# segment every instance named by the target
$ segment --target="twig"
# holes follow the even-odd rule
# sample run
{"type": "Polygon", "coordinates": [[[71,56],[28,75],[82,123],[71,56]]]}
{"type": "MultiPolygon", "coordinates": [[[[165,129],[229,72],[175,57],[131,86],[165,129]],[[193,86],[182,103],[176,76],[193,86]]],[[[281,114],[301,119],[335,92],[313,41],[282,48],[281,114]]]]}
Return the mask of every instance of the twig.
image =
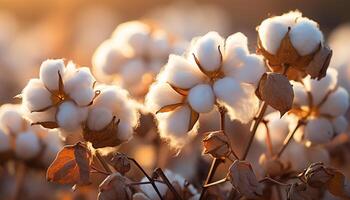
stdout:
{"type": "Polygon", "coordinates": [[[112,172],[108,165],[108,164],[105,160],[101,155],[97,149],[95,152],[96,159],[97,158],[103,167],[106,171],[107,173],[112,174],[112,172]]]}
{"type": "Polygon", "coordinates": [[[207,188],[208,187],[214,186],[228,181],[227,178],[225,178],[220,180],[207,184],[206,183],[203,187],[207,188]]]}
{"type": "MultiPolygon", "coordinates": [[[[216,158],[213,159],[213,160],[209,171],[205,182],[204,185],[207,185],[211,180],[214,175],[216,170],[220,163],[220,160],[216,158]]],[[[203,199],[207,189],[207,187],[203,187],[200,197],[200,199],[198,200],[202,200],[203,199]]]]}
{"type": "Polygon", "coordinates": [[[289,184],[283,183],[269,177],[266,177],[264,178],[259,181],[260,183],[264,182],[269,181],[278,185],[283,186],[291,186],[291,184],[289,184]]]}
{"type": "Polygon", "coordinates": [[[252,122],[251,129],[250,128],[251,135],[247,146],[241,159],[241,160],[245,160],[247,156],[251,146],[257,130],[258,126],[263,119],[263,117],[265,113],[268,106],[266,102],[264,101],[263,100],[261,107],[260,111],[259,111],[258,115],[254,121],[252,122]]]}
{"type": "Polygon", "coordinates": [[[297,125],[293,131],[288,134],[283,143],[283,145],[279,151],[276,156],[276,158],[279,158],[282,154],[292,139],[294,135],[298,129],[303,123],[303,121],[299,120],[297,124],[297,125]]]}
{"type": "MultiPolygon", "coordinates": [[[[106,176],[110,175],[110,174],[101,170],[94,166],[91,166],[92,169],[96,171],[95,172],[100,173],[104,175],[108,175],[106,176]]],[[[91,171],[93,172],[95,171],[91,171]]]]}
{"type": "Polygon", "coordinates": [[[13,198],[14,200],[18,200],[20,199],[20,195],[23,187],[25,175],[26,173],[26,165],[24,163],[20,162],[19,164],[18,162],[18,167],[16,171],[16,185],[14,194],[13,198]]]}
{"type": "Polygon", "coordinates": [[[157,168],[155,171],[156,174],[161,177],[161,178],[165,183],[173,194],[176,200],[182,200],[182,198],[175,189],[170,182],[164,173],[161,168],[157,168]]]}
{"type": "Polygon", "coordinates": [[[164,200],[161,194],[156,186],[155,182],[145,171],[142,167],[135,159],[128,157],[128,159],[134,163],[146,177],[149,181],[153,187],[157,194],[161,200],[164,200]]]}

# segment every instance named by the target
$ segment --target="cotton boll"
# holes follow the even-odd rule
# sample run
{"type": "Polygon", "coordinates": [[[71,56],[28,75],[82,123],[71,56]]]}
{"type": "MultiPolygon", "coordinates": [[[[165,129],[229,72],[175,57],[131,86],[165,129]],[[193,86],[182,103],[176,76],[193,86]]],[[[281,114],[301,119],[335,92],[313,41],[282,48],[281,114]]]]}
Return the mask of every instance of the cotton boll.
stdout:
{"type": "Polygon", "coordinates": [[[149,70],[152,75],[156,76],[160,71],[164,65],[164,62],[163,62],[159,60],[153,60],[149,62],[148,67],[149,70]]]}
{"type": "Polygon", "coordinates": [[[125,141],[129,140],[132,136],[133,132],[134,132],[132,124],[129,121],[123,120],[118,124],[118,138],[121,140],[125,141]]]}
{"type": "Polygon", "coordinates": [[[173,90],[169,84],[160,82],[155,82],[157,83],[152,84],[150,88],[148,93],[145,98],[145,104],[147,109],[154,113],[159,110],[163,107],[167,105],[171,105],[173,104],[180,103],[181,102],[183,97],[173,90]]]}
{"type": "Polygon", "coordinates": [[[2,130],[0,130],[0,152],[4,152],[10,150],[11,148],[11,143],[10,136],[2,130]]]}
{"type": "Polygon", "coordinates": [[[77,107],[74,103],[70,101],[66,101],[60,105],[57,113],[56,116],[59,127],[68,131],[72,131],[76,130],[81,127],[81,124],[87,117],[88,108],[84,107],[77,107]]]}
{"type": "Polygon", "coordinates": [[[328,120],[324,118],[313,118],[315,119],[310,119],[305,127],[304,132],[304,139],[309,141],[314,144],[321,144],[325,143],[329,141],[333,138],[334,134],[332,125],[329,120],[328,120]]]}
{"type": "Polygon", "coordinates": [[[281,157],[282,162],[286,165],[290,164],[291,166],[291,170],[300,171],[302,171],[308,166],[309,162],[308,158],[305,156],[303,155],[306,155],[306,149],[304,145],[296,142],[295,141],[291,141],[282,154],[281,157]]]}
{"type": "Polygon", "coordinates": [[[95,96],[95,91],[91,88],[82,88],[83,89],[76,89],[72,94],[71,92],[70,96],[79,106],[86,106],[90,104],[95,96]]]}
{"type": "Polygon", "coordinates": [[[272,54],[276,54],[280,46],[282,40],[286,34],[288,30],[288,25],[281,20],[277,17],[275,17],[264,20],[258,28],[258,32],[262,45],[268,52],[272,54]]]}
{"type": "Polygon", "coordinates": [[[299,106],[308,106],[309,104],[308,95],[306,91],[304,86],[299,82],[292,81],[293,88],[294,94],[293,104],[299,106]]]}
{"type": "Polygon", "coordinates": [[[214,94],[211,86],[206,84],[199,84],[192,88],[189,92],[188,99],[189,103],[194,110],[200,113],[205,113],[210,112],[213,108],[215,100],[214,94]]]}
{"type": "Polygon", "coordinates": [[[26,107],[31,111],[34,111],[42,109],[51,105],[52,105],[51,97],[51,93],[45,88],[42,82],[38,79],[31,79],[25,87],[22,92],[22,96],[23,104],[26,107]]]}
{"type": "Polygon", "coordinates": [[[334,132],[337,134],[344,133],[342,132],[346,131],[347,127],[348,127],[348,123],[345,117],[344,116],[340,116],[331,120],[334,132]]]}
{"type": "Polygon", "coordinates": [[[168,62],[165,66],[164,72],[159,75],[160,76],[165,76],[166,81],[175,86],[183,89],[187,89],[191,88],[202,81],[204,77],[204,76],[200,71],[197,66],[187,60],[183,57],[175,55],[170,55],[169,58],[168,62]]]}
{"type": "Polygon", "coordinates": [[[305,18],[300,19],[295,26],[293,26],[289,34],[292,43],[294,48],[296,48],[296,49],[301,56],[304,56],[312,53],[316,51],[321,43],[323,42],[323,36],[321,32],[318,27],[317,23],[313,21],[309,20],[305,18]]]}
{"type": "Polygon", "coordinates": [[[41,149],[41,145],[39,139],[36,134],[30,131],[28,131],[26,132],[21,133],[17,136],[16,140],[15,145],[16,143],[15,151],[17,157],[24,159],[29,159],[33,158],[39,153],[41,149]]]}
{"type": "MultiPolygon", "coordinates": [[[[160,200],[159,196],[158,195],[154,189],[152,185],[148,184],[143,184],[139,186],[143,193],[147,195],[147,197],[153,200],[160,200]]],[[[168,189],[167,185],[162,183],[156,182],[155,183],[157,188],[161,195],[164,196],[166,193],[168,189]]],[[[148,182],[149,180],[148,181],[147,177],[145,177],[141,179],[141,182],[148,182]]],[[[169,178],[168,176],[167,178],[169,178]]]]}
{"type": "Polygon", "coordinates": [[[334,117],[338,116],[343,115],[345,114],[349,107],[349,95],[347,91],[344,88],[340,87],[330,94],[325,102],[320,108],[320,113],[324,114],[328,114],[334,117]]]}
{"type": "Polygon", "coordinates": [[[303,81],[306,89],[311,92],[313,99],[313,104],[316,105],[320,103],[325,95],[331,90],[335,88],[337,84],[337,72],[335,69],[329,68],[327,71],[327,75],[323,78],[321,80],[317,80],[311,79],[309,76],[303,79],[305,80],[303,81]]]}
{"type": "Polygon", "coordinates": [[[222,37],[216,32],[210,32],[205,35],[204,36],[199,38],[195,43],[192,51],[195,55],[199,61],[204,70],[209,71],[214,71],[218,69],[220,67],[221,63],[221,56],[220,51],[218,49],[219,45],[222,50],[224,46],[224,42],[222,37]]]}
{"type": "Polygon", "coordinates": [[[256,113],[258,109],[259,100],[257,98],[254,93],[255,89],[251,85],[240,83],[234,79],[227,77],[215,82],[213,87],[215,95],[218,99],[218,101],[228,109],[228,113],[231,119],[235,119],[239,120],[244,123],[245,123],[252,119],[256,113]]]}
{"type": "Polygon", "coordinates": [[[56,59],[54,60],[50,59],[43,62],[40,67],[40,79],[48,89],[54,91],[54,90],[58,90],[59,84],[59,77],[58,72],[60,72],[60,75],[63,76],[64,68],[65,67],[64,62],[62,59],[56,59]]]}
{"type": "Polygon", "coordinates": [[[149,47],[148,48],[149,53],[152,58],[163,58],[168,56],[170,52],[170,43],[168,36],[166,32],[162,30],[156,30],[152,33],[152,37],[149,43],[149,47]]]}
{"type": "Polygon", "coordinates": [[[6,104],[5,104],[1,106],[0,111],[0,122],[1,126],[7,129],[10,133],[15,134],[19,133],[19,132],[23,131],[23,129],[27,124],[24,120],[21,113],[20,105],[6,104]]]}
{"type": "Polygon", "coordinates": [[[170,144],[174,146],[178,146],[184,144],[187,137],[188,127],[189,127],[190,113],[190,108],[187,106],[183,106],[178,108],[171,112],[161,113],[157,114],[156,116],[158,120],[158,127],[160,132],[160,136],[163,138],[169,139],[170,140],[170,144]]]}
{"type": "Polygon", "coordinates": [[[300,11],[296,10],[294,11],[289,11],[288,13],[284,13],[284,14],[278,17],[281,21],[288,26],[292,27],[293,26],[302,18],[302,13],[300,11]]]}
{"type": "Polygon", "coordinates": [[[125,63],[122,67],[121,74],[125,87],[127,88],[129,84],[136,84],[140,82],[142,78],[143,74],[145,74],[147,70],[146,67],[145,62],[140,59],[134,59],[125,63]]]}
{"type": "Polygon", "coordinates": [[[94,107],[96,108],[92,108],[89,112],[87,120],[87,124],[89,129],[95,131],[99,131],[103,129],[111,122],[113,117],[112,112],[112,111],[104,107],[94,107]]]}
{"type": "Polygon", "coordinates": [[[38,122],[56,121],[56,117],[55,119],[57,108],[55,107],[53,107],[49,109],[44,112],[31,112],[24,107],[22,107],[23,113],[23,117],[27,119],[28,120],[33,123],[38,122]]]}

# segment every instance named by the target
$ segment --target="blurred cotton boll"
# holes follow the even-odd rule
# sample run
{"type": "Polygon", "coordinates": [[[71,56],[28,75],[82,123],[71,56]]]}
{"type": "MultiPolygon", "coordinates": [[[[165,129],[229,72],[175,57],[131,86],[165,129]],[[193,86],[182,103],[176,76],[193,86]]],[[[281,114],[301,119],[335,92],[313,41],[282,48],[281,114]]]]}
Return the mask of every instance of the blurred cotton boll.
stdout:
{"type": "Polygon", "coordinates": [[[102,43],[96,50],[92,59],[93,67],[95,73],[100,81],[105,82],[115,82],[121,85],[125,89],[135,98],[139,100],[143,100],[145,94],[147,93],[149,85],[153,82],[155,76],[166,62],[167,58],[170,53],[183,53],[185,43],[179,38],[173,36],[154,23],[145,21],[129,21],[121,24],[116,28],[111,37],[111,38],[102,43]]]}
{"type": "Polygon", "coordinates": [[[38,136],[34,133],[30,131],[26,131],[28,132],[19,133],[16,139],[16,145],[15,152],[17,157],[24,159],[29,159],[33,158],[40,152],[41,148],[41,144],[40,144],[38,136]]]}
{"type": "Polygon", "coordinates": [[[203,36],[193,39],[191,45],[184,56],[170,55],[168,62],[158,76],[156,81],[150,88],[149,92],[146,97],[145,105],[156,115],[161,136],[170,139],[172,144],[183,144],[186,139],[187,133],[195,133],[198,127],[196,125],[200,114],[211,112],[213,110],[215,102],[221,107],[224,107],[228,112],[229,117],[233,120],[236,119],[245,123],[252,119],[258,109],[259,101],[254,92],[256,83],[264,72],[264,64],[261,57],[251,54],[247,50],[247,38],[241,33],[234,34],[229,37],[231,46],[226,48],[224,45],[225,39],[215,32],[210,32],[203,36]],[[241,49],[245,49],[244,53],[237,57],[236,53],[241,49]]]}

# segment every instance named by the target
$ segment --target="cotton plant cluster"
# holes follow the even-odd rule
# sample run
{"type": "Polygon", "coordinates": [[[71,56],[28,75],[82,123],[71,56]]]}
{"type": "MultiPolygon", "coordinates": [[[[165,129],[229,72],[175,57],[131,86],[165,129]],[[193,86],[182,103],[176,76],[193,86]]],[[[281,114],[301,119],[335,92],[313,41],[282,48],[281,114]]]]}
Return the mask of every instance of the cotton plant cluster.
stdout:
{"type": "Polygon", "coordinates": [[[216,105],[227,109],[231,119],[236,119],[246,123],[255,115],[259,105],[259,102],[254,93],[258,80],[265,71],[264,64],[262,58],[254,54],[250,54],[247,45],[247,37],[241,33],[237,33],[230,36],[225,40],[217,32],[210,32],[205,35],[197,38],[192,41],[191,45],[184,56],[170,55],[167,63],[161,73],[157,76],[157,80],[151,87],[149,92],[146,97],[146,106],[151,112],[156,113],[156,117],[158,121],[158,127],[161,137],[170,139],[170,143],[176,146],[183,144],[187,137],[189,132],[195,132],[198,127],[196,123],[200,114],[212,111],[216,105]]]}
{"type": "Polygon", "coordinates": [[[150,22],[134,21],[130,21],[119,25],[108,40],[104,41],[96,50],[92,58],[93,68],[98,79],[104,82],[114,82],[119,84],[124,88],[128,90],[133,97],[142,99],[147,92],[149,85],[153,82],[154,78],[166,62],[169,54],[172,53],[181,54],[183,51],[186,43],[177,38],[156,25],[156,24],[150,22]]]}
{"type": "Polygon", "coordinates": [[[50,130],[40,127],[35,127],[30,125],[29,121],[23,118],[23,113],[20,105],[14,104],[5,104],[0,107],[0,153],[2,157],[1,161],[5,161],[9,159],[16,159],[31,162],[35,161],[36,165],[41,166],[39,165],[48,166],[52,162],[55,157],[57,152],[61,149],[63,145],[61,140],[58,135],[58,130],[50,130]]]}

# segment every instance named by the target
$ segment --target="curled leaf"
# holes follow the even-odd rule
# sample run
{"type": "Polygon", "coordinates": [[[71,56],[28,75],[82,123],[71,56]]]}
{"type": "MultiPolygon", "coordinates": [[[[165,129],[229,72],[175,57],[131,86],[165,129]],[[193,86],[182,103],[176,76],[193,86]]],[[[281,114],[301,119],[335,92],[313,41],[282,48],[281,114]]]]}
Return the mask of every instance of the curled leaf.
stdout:
{"type": "Polygon", "coordinates": [[[267,104],[280,112],[282,117],[287,111],[289,111],[292,107],[292,106],[294,95],[293,89],[287,77],[281,74],[272,72],[269,72],[264,74],[261,78],[259,82],[258,88],[256,90],[256,94],[259,99],[266,102],[267,104]]]}
{"type": "Polygon", "coordinates": [[[48,122],[39,122],[31,123],[31,125],[40,125],[44,127],[45,128],[52,129],[57,128],[60,126],[56,123],[58,122],[50,121],[46,121],[48,122]]]}
{"type": "Polygon", "coordinates": [[[334,174],[332,169],[327,168],[321,163],[313,163],[306,169],[305,174],[304,176],[308,184],[313,187],[317,187],[319,188],[324,186],[325,185],[333,178],[334,174]]]}
{"type": "Polygon", "coordinates": [[[315,54],[314,58],[305,69],[306,73],[310,75],[312,79],[317,78],[318,81],[319,80],[325,76],[333,53],[332,54],[332,50],[327,46],[324,46],[315,54]]]}
{"type": "Polygon", "coordinates": [[[209,154],[215,158],[220,158],[227,157],[230,153],[230,145],[229,145],[227,136],[222,132],[224,131],[215,131],[213,132],[209,132],[205,138],[203,139],[204,151],[205,154],[209,154]]]}
{"type": "Polygon", "coordinates": [[[124,174],[128,172],[131,168],[131,164],[128,158],[125,154],[117,152],[117,153],[113,155],[112,160],[111,158],[110,163],[119,173],[124,174]]]}
{"type": "Polygon", "coordinates": [[[73,145],[68,145],[63,148],[57,155],[55,159],[48,169],[47,172],[47,181],[63,184],[69,184],[86,185],[90,183],[89,179],[90,175],[91,153],[83,143],[78,142],[77,144],[73,145]]]}

